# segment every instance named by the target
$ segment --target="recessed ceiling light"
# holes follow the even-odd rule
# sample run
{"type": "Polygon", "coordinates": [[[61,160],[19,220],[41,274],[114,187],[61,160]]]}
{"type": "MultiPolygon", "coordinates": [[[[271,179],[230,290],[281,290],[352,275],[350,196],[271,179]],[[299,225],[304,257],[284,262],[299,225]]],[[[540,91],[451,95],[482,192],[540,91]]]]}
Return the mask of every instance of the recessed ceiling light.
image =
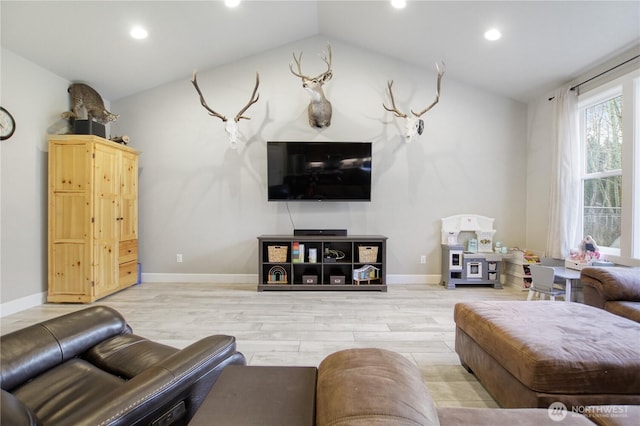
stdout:
{"type": "Polygon", "coordinates": [[[131,29],[130,34],[131,37],[139,40],[147,38],[148,34],[148,33],[144,28],[140,27],[135,27],[131,29]]]}
{"type": "Polygon", "coordinates": [[[239,5],[241,0],[225,0],[225,5],[230,8],[234,8],[238,6],[239,5]]]}
{"type": "Polygon", "coordinates": [[[494,41],[500,39],[502,35],[500,31],[497,29],[493,28],[485,32],[484,35],[485,39],[489,40],[490,41],[494,41]]]}
{"type": "Polygon", "coordinates": [[[391,4],[394,8],[401,9],[405,8],[406,6],[406,0],[391,0],[391,4]]]}

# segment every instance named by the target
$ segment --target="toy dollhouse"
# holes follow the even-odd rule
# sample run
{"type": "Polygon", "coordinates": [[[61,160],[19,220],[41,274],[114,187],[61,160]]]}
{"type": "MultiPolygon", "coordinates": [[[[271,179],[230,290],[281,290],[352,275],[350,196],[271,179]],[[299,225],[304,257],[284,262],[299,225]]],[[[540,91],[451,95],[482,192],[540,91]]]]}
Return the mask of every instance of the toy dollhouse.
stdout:
{"type": "Polygon", "coordinates": [[[372,282],[370,281],[379,279],[380,275],[380,269],[375,267],[372,265],[365,265],[360,268],[353,270],[353,281],[355,285],[359,285],[362,281],[368,284],[372,282]]]}

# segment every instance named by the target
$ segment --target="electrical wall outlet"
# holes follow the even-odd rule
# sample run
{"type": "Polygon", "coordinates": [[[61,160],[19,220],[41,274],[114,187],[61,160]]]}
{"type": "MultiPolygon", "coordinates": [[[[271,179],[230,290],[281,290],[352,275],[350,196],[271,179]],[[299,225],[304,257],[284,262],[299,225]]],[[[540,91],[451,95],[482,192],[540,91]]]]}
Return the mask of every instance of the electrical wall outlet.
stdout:
{"type": "Polygon", "coordinates": [[[176,261],[177,263],[181,263],[183,262],[183,258],[182,254],[176,254],[176,261]]]}
{"type": "Polygon", "coordinates": [[[426,255],[421,255],[420,259],[420,263],[422,264],[426,264],[426,255]]]}

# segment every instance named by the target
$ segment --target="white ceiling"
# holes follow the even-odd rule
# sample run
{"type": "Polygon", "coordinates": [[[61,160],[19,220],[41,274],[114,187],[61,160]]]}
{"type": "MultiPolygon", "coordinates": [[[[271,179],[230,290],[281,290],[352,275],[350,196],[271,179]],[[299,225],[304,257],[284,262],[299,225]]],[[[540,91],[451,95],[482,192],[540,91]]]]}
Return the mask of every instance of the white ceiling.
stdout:
{"type": "Polygon", "coordinates": [[[338,40],[419,66],[431,69],[438,60],[446,63],[448,77],[525,102],[577,77],[590,68],[640,43],[640,1],[409,1],[404,10],[393,9],[387,0],[365,1],[302,0],[298,1],[243,1],[238,8],[228,10],[220,0],[196,1],[17,1],[1,0],[0,5],[2,46],[70,81],[88,82],[107,99],[113,101],[168,82],[190,77],[193,69],[205,70],[299,40],[317,35],[338,40]],[[134,24],[144,25],[151,35],[144,41],[132,40],[127,33],[134,24]],[[491,26],[498,26],[504,35],[501,40],[491,43],[483,39],[482,34],[491,26]]]}

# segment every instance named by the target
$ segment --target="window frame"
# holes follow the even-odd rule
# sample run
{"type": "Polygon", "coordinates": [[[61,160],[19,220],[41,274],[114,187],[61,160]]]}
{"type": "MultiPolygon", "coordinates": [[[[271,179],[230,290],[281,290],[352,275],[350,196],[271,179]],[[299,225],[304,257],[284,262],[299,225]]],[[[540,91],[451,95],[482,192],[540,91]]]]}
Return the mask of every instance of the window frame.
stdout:
{"type": "Polygon", "coordinates": [[[607,83],[579,95],[578,100],[578,106],[581,150],[580,191],[580,229],[584,229],[584,190],[585,180],[621,175],[622,183],[622,192],[620,248],[604,247],[599,247],[601,253],[605,255],[606,259],[617,263],[640,266],[640,70],[636,70],[607,83]],[[622,95],[622,162],[620,170],[586,173],[586,159],[585,110],[589,107],[618,96],[622,95]]]}

